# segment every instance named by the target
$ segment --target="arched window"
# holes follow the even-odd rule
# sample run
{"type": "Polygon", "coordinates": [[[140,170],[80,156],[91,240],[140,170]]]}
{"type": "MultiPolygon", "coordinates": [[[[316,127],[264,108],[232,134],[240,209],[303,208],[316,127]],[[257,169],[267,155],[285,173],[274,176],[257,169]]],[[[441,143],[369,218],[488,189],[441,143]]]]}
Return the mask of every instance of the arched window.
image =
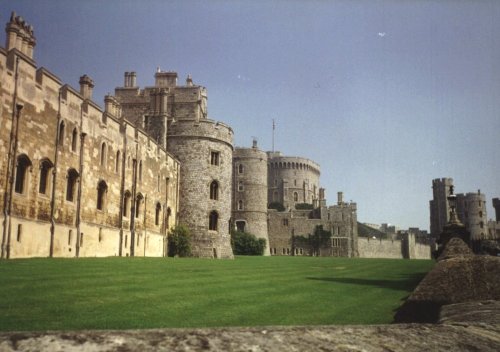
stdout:
{"type": "Polygon", "coordinates": [[[40,162],[40,167],[39,188],[39,193],[43,194],[47,194],[47,192],[48,188],[50,171],[53,166],[49,159],[45,159],[40,162]]]}
{"type": "Polygon", "coordinates": [[[101,180],[98,184],[97,191],[97,209],[100,210],[104,210],[105,208],[107,189],[107,185],[105,181],[101,180]]]}
{"type": "Polygon", "coordinates": [[[238,203],[238,210],[243,210],[243,200],[239,200],[238,203]]]}
{"type": "Polygon", "coordinates": [[[15,192],[21,194],[25,193],[27,186],[27,173],[28,169],[32,166],[30,159],[24,154],[19,156],[18,155],[16,169],[15,188],[15,192]]]}
{"type": "Polygon", "coordinates": [[[143,202],[143,198],[142,194],[138,194],[136,198],[135,209],[135,217],[138,218],[139,218],[141,210],[141,206],[143,202]]]}
{"type": "Polygon", "coordinates": [[[161,206],[161,204],[159,203],[156,204],[155,215],[155,225],[157,225],[158,226],[160,222],[161,206]]]}
{"type": "Polygon", "coordinates": [[[101,146],[100,160],[100,164],[101,166],[105,166],[106,160],[106,154],[107,152],[106,143],[103,142],[101,146]]]}
{"type": "Polygon", "coordinates": [[[244,174],[244,166],[243,164],[239,164],[238,169],[238,173],[242,174],[243,172],[244,174]]]}
{"type": "Polygon", "coordinates": [[[296,192],[293,193],[294,202],[297,202],[298,200],[298,193],[296,192]]]}
{"type": "Polygon", "coordinates": [[[218,200],[218,196],[219,186],[217,182],[218,181],[212,181],[212,182],[210,185],[210,199],[214,200],[218,200]]]}
{"type": "Polygon", "coordinates": [[[68,170],[67,179],[66,200],[72,202],[74,201],[75,190],[76,188],[76,183],[79,177],[79,176],[78,172],[74,169],[70,169],[68,170]]]}
{"type": "Polygon", "coordinates": [[[65,125],[64,121],[61,121],[60,126],[59,124],[59,129],[58,144],[63,147],[65,135],[65,125]]]}
{"type": "Polygon", "coordinates": [[[142,160],[140,160],[139,163],[139,167],[138,176],[140,181],[142,181],[142,160]]]}
{"type": "Polygon", "coordinates": [[[218,225],[218,213],[214,210],[210,213],[209,218],[209,230],[216,231],[217,231],[218,225]]]}
{"type": "Polygon", "coordinates": [[[131,193],[128,191],[127,190],[124,194],[123,207],[123,215],[124,217],[128,217],[130,214],[130,207],[131,193]]]}
{"type": "Polygon", "coordinates": [[[120,171],[120,166],[121,154],[119,149],[116,153],[115,168],[115,173],[119,173],[120,171]]]}
{"type": "Polygon", "coordinates": [[[76,152],[77,148],[77,144],[78,136],[77,128],[75,127],[72,133],[72,139],[71,150],[74,152],[76,152]]]}
{"type": "Polygon", "coordinates": [[[240,181],[238,183],[238,191],[243,191],[244,189],[243,183],[244,182],[240,181]]]}

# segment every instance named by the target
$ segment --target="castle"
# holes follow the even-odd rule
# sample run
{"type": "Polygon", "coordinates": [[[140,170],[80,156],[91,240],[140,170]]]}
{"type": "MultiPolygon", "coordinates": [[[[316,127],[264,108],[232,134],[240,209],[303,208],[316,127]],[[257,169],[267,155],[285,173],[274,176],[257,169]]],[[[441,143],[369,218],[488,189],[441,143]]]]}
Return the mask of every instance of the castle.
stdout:
{"type": "MultiPolygon", "coordinates": [[[[168,231],[176,224],[186,224],[192,235],[193,256],[211,258],[233,258],[230,233],[235,228],[266,239],[265,255],[377,256],[374,251],[388,247],[392,257],[403,257],[402,243],[360,242],[357,232],[356,203],[344,201],[340,191],[336,205],[326,206],[325,189],[319,187],[320,166],[307,158],[285,156],[280,153],[259,150],[256,141],[251,148],[234,148],[233,131],[227,124],[210,119],[207,110],[207,90],[188,75],[183,85],[179,85],[177,72],[156,71],[154,86],[141,88],[136,85],[136,72],[125,72],[123,85],[104,98],[104,110],[92,100],[94,81],[86,75],[79,77],[80,90],[75,90],[45,68],[37,66],[33,56],[35,44],[34,29],[13,12],[6,27],[7,37],[5,49],[0,47],[0,89],[3,98],[0,107],[0,122],[4,127],[0,132],[0,190],[2,243],[1,258],[40,257],[126,256],[167,256],[168,231]],[[308,238],[318,226],[331,233],[330,241],[317,249],[295,240],[299,237],[308,238]],[[284,209],[268,209],[277,204],[284,209]]],[[[405,244],[413,248],[415,239],[409,239],[405,244]]]]}
{"type": "MultiPolygon", "coordinates": [[[[494,198],[492,202],[496,212],[496,221],[487,221],[486,196],[479,190],[476,192],[460,193],[456,195],[456,214],[459,220],[464,226],[469,236],[466,240],[475,251],[479,251],[481,246],[481,242],[485,240],[491,240],[498,241],[500,238],[500,203],[498,198],[494,198]]],[[[440,178],[432,180],[433,198],[429,204],[430,211],[431,235],[435,238],[439,238],[445,226],[450,220],[450,214],[451,208],[449,202],[449,198],[453,193],[454,186],[452,178],[440,178]]]]}

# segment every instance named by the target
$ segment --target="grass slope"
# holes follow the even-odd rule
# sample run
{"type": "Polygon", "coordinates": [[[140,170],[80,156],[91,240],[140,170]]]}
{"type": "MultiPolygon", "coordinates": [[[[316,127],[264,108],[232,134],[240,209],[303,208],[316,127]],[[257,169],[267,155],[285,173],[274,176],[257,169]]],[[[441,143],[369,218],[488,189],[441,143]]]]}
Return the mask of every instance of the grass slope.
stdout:
{"type": "Polygon", "coordinates": [[[433,265],[432,261],[296,257],[238,257],[234,260],[151,258],[61,259],[35,259],[0,261],[0,331],[22,330],[117,329],[179,327],[245,326],[266,325],[366,324],[391,322],[395,310],[433,265]]]}

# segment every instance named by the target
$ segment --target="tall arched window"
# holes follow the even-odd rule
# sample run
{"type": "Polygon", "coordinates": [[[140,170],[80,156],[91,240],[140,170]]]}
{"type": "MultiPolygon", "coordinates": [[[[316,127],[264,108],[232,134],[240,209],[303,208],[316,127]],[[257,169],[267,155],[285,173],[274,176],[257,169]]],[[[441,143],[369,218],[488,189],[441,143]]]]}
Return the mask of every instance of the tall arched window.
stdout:
{"type": "Polygon", "coordinates": [[[136,218],[139,218],[141,210],[141,206],[143,202],[143,198],[142,194],[138,194],[136,198],[135,209],[135,214],[136,218]]]}
{"type": "Polygon", "coordinates": [[[72,133],[72,139],[71,150],[74,152],[76,152],[77,148],[77,144],[78,136],[77,128],[75,127],[72,133]]]}
{"type": "Polygon", "coordinates": [[[243,210],[243,200],[239,200],[238,203],[238,210],[243,210]]]}
{"type": "Polygon", "coordinates": [[[51,161],[47,159],[43,159],[40,163],[40,167],[39,188],[39,193],[43,194],[47,194],[49,181],[50,177],[50,171],[53,166],[52,162],[51,161]]]}
{"type": "Polygon", "coordinates": [[[97,191],[97,209],[100,210],[104,210],[105,208],[106,203],[107,185],[105,181],[101,180],[98,184],[97,191]]]}
{"type": "Polygon", "coordinates": [[[293,193],[294,201],[295,202],[299,201],[298,200],[298,193],[296,192],[293,193]]]}
{"type": "Polygon", "coordinates": [[[209,218],[209,230],[216,231],[217,231],[218,225],[218,213],[214,210],[210,213],[209,218]]]}
{"type": "Polygon", "coordinates": [[[239,181],[238,184],[238,191],[242,191],[244,190],[244,186],[242,181],[239,181]]]}
{"type": "Polygon", "coordinates": [[[120,166],[121,154],[119,149],[116,154],[115,167],[115,173],[119,173],[120,171],[120,166]]]}
{"type": "Polygon", "coordinates": [[[242,174],[244,171],[244,166],[243,164],[239,164],[238,169],[238,173],[242,174]]]}
{"type": "Polygon", "coordinates": [[[103,142],[101,146],[100,159],[100,164],[101,166],[105,166],[106,160],[106,156],[107,152],[106,143],[103,142]]]}
{"type": "Polygon", "coordinates": [[[155,225],[157,225],[158,226],[160,222],[161,209],[161,205],[159,202],[156,204],[155,215],[155,225]]]}
{"type": "Polygon", "coordinates": [[[74,169],[69,169],[68,171],[67,178],[66,199],[68,201],[73,202],[74,200],[76,185],[77,179],[78,181],[79,176],[78,172],[74,169]]]}
{"type": "Polygon", "coordinates": [[[210,199],[214,200],[218,200],[218,196],[219,186],[217,182],[218,181],[212,181],[212,182],[210,185],[210,199]]]}
{"type": "Polygon", "coordinates": [[[27,172],[29,168],[30,168],[32,164],[29,158],[24,154],[19,156],[18,155],[16,169],[15,188],[15,192],[21,194],[25,193],[27,186],[27,172]]]}
{"type": "Polygon", "coordinates": [[[65,125],[64,121],[61,121],[60,126],[59,124],[59,129],[58,144],[63,147],[65,135],[65,125]]]}
{"type": "Polygon", "coordinates": [[[130,207],[131,193],[128,191],[127,190],[124,194],[123,207],[123,215],[124,217],[128,217],[130,214],[130,207]]]}

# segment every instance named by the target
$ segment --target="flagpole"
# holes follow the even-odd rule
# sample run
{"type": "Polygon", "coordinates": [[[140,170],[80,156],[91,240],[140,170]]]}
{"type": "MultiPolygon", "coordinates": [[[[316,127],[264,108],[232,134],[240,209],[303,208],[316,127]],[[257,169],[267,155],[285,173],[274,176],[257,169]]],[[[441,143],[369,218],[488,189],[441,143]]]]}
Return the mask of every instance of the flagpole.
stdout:
{"type": "Polygon", "coordinates": [[[273,120],[272,131],[272,151],[274,154],[274,141],[275,125],[275,121],[273,118],[272,122],[273,120]]]}

